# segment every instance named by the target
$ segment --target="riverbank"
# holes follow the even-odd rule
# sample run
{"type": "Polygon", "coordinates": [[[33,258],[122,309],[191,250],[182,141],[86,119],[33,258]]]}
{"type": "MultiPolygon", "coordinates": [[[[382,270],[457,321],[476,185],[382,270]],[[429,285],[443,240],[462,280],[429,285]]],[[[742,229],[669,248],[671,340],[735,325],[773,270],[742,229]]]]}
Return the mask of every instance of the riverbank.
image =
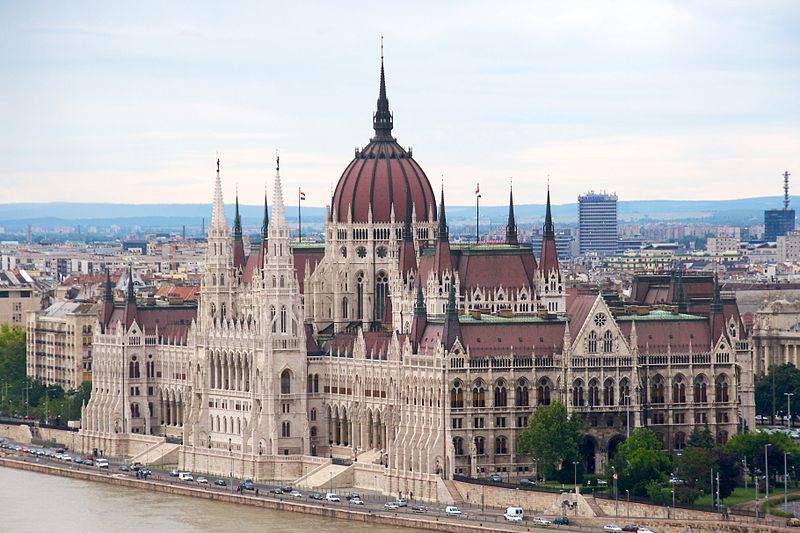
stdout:
{"type": "Polygon", "coordinates": [[[319,505],[309,505],[304,503],[263,498],[247,495],[206,490],[189,486],[151,480],[144,481],[111,472],[103,473],[57,466],[8,458],[0,456],[0,466],[41,473],[108,484],[116,486],[205,499],[214,501],[244,505],[267,509],[300,513],[341,520],[353,521],[380,526],[391,526],[443,532],[451,532],[484,533],[492,531],[515,532],[521,528],[502,528],[495,524],[487,527],[459,522],[451,522],[399,515],[386,515],[319,505]]]}

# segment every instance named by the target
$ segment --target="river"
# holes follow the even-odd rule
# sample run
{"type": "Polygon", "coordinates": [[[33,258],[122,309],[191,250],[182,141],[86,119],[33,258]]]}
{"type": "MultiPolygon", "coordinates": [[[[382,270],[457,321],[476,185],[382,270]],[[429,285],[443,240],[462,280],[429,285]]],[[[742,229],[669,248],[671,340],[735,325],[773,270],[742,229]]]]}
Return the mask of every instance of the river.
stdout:
{"type": "Polygon", "coordinates": [[[113,486],[105,484],[0,467],[0,529],[3,533],[90,532],[113,532],[144,531],[152,533],[173,532],[222,532],[339,533],[343,531],[358,533],[410,533],[418,530],[370,525],[283,511],[257,508],[188,497],[113,486]]]}

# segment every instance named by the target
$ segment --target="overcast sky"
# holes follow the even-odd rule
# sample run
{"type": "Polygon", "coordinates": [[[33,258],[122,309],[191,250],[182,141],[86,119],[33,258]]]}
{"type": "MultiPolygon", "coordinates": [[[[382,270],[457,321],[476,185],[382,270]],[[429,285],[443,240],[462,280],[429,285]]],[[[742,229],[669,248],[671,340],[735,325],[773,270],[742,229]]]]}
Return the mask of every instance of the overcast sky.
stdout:
{"type": "Polygon", "coordinates": [[[716,199],[780,194],[784,168],[800,177],[800,1],[755,1],[419,2],[397,2],[51,2],[0,1],[0,159],[0,201],[210,202],[217,150],[221,156],[226,201],[231,201],[237,181],[242,203],[260,203],[265,183],[273,177],[275,149],[280,149],[283,181],[290,190],[302,185],[310,205],[324,205],[355,148],[368,143],[378,88],[381,32],[385,35],[387,87],[398,141],[413,152],[437,191],[443,174],[450,204],[473,203],[474,182],[480,181],[485,204],[504,204],[512,175],[518,202],[542,203],[549,173],[554,203],[574,202],[577,195],[590,189],[618,192],[620,199],[716,199]]]}

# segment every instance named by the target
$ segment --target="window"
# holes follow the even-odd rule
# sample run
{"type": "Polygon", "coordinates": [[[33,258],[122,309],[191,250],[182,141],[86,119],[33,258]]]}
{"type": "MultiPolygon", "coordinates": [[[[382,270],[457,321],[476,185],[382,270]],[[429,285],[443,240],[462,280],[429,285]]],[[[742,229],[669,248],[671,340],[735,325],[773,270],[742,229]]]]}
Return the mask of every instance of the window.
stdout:
{"type": "Polygon", "coordinates": [[[584,406],[584,391],[583,384],[582,380],[578,379],[573,383],[572,398],[572,402],[573,406],[584,406]]]}
{"type": "Polygon", "coordinates": [[[485,427],[484,418],[482,417],[475,417],[473,420],[473,428],[480,429],[484,428],[485,427]]]}
{"type": "Polygon", "coordinates": [[[676,424],[684,424],[685,422],[685,414],[683,413],[674,413],[673,416],[673,423],[676,424]]]}
{"type": "Polygon", "coordinates": [[[527,407],[529,404],[529,394],[527,382],[524,378],[518,379],[517,386],[515,392],[515,405],[518,407],[527,407]]]}
{"type": "Polygon", "coordinates": [[[603,404],[607,406],[613,406],[615,402],[614,393],[614,384],[613,380],[609,378],[604,382],[603,399],[603,404]]]}
{"type": "Polygon", "coordinates": [[[281,383],[281,394],[290,394],[291,388],[291,372],[287,369],[282,372],[280,377],[281,383]]]}
{"type": "Polygon", "coordinates": [[[463,427],[463,419],[461,418],[452,418],[451,423],[451,427],[454,429],[462,429],[463,427]]]}
{"type": "Polygon", "coordinates": [[[686,403],[686,385],[684,381],[682,376],[678,375],[675,379],[673,383],[673,403],[677,403],[681,404],[686,403]]]}
{"type": "Polygon", "coordinates": [[[613,353],[613,335],[610,330],[604,333],[603,338],[603,353],[613,353]]]}
{"type": "Polygon", "coordinates": [[[527,427],[528,425],[528,417],[526,416],[518,416],[516,420],[517,422],[517,427],[521,428],[523,427],[527,427]]]}
{"type": "Polygon", "coordinates": [[[317,412],[316,408],[312,408],[310,412],[310,420],[312,421],[316,421],[317,419],[317,412]]]}
{"type": "Polygon", "coordinates": [[[665,403],[665,387],[663,378],[659,375],[657,375],[653,378],[653,382],[651,386],[651,403],[660,404],[665,403]]]}
{"type": "Polygon", "coordinates": [[[494,396],[494,407],[507,407],[507,390],[505,386],[505,382],[501,380],[495,385],[494,396]]]}
{"type": "Polygon", "coordinates": [[[506,418],[504,417],[496,417],[495,423],[495,427],[499,428],[503,428],[506,427],[506,418]]]}
{"type": "Polygon", "coordinates": [[[451,389],[451,393],[450,398],[451,408],[464,408],[464,395],[462,386],[461,382],[457,380],[451,389]]]}
{"type": "Polygon", "coordinates": [[[591,331],[588,337],[588,354],[596,354],[598,350],[598,336],[596,331],[591,331]]]}
{"type": "Polygon", "coordinates": [[[480,456],[485,455],[485,441],[483,437],[475,437],[474,441],[475,445],[476,455],[480,456]]]}
{"type": "Polygon", "coordinates": [[[495,454],[508,454],[507,440],[505,436],[500,436],[495,438],[495,454]]]}
{"type": "Polygon", "coordinates": [[[595,316],[594,321],[594,323],[598,328],[603,327],[606,323],[606,315],[603,313],[599,313],[595,316]]]}
{"type": "Polygon", "coordinates": [[[463,438],[459,437],[458,437],[453,438],[454,451],[455,455],[459,456],[464,455],[463,438]]]}
{"type": "Polygon", "coordinates": [[[715,388],[715,402],[729,402],[729,389],[726,376],[723,374],[716,379],[715,388]]]}
{"type": "Polygon", "coordinates": [[[588,390],[589,395],[588,400],[589,406],[592,407],[599,405],[599,388],[598,383],[596,379],[592,379],[589,383],[588,390]]]}
{"type": "Polygon", "coordinates": [[[364,259],[362,258],[366,257],[367,252],[365,247],[363,246],[359,246],[357,249],[357,253],[358,257],[364,259]]]}
{"type": "Polygon", "coordinates": [[[379,258],[385,258],[387,255],[387,248],[383,246],[379,246],[377,249],[376,253],[379,258]]]}
{"type": "Polygon", "coordinates": [[[695,380],[694,385],[694,399],[695,403],[707,403],[707,384],[703,375],[699,375],[695,380]]]}
{"type": "Polygon", "coordinates": [[[282,422],[282,429],[281,433],[282,437],[290,437],[290,423],[289,421],[286,421],[282,422]]]}
{"type": "Polygon", "coordinates": [[[474,387],[472,391],[472,407],[485,407],[485,391],[482,383],[478,382],[474,387]]]}
{"type": "Polygon", "coordinates": [[[546,378],[542,378],[539,382],[537,389],[537,405],[550,405],[551,400],[550,396],[551,390],[550,381],[546,378]]]}
{"type": "Polygon", "coordinates": [[[376,288],[375,286],[376,301],[375,320],[383,320],[385,312],[385,308],[388,295],[388,275],[384,272],[379,272],[376,279],[376,288]]]}
{"type": "Polygon", "coordinates": [[[674,450],[684,450],[686,443],[686,435],[682,432],[677,432],[674,437],[674,450]]]}
{"type": "Polygon", "coordinates": [[[282,307],[281,305],[280,316],[280,332],[282,333],[286,333],[287,331],[287,310],[285,305],[283,305],[282,307]]]}

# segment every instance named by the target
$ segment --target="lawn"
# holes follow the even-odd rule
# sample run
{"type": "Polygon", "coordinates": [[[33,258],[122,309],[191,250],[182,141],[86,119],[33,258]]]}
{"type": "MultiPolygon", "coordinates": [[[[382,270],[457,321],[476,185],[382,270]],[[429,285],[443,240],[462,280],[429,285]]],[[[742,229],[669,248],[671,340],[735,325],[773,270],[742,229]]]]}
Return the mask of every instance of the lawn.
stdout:
{"type": "MultiPolygon", "coordinates": [[[[730,507],[743,502],[750,501],[754,501],[755,497],[755,488],[750,484],[746,490],[744,487],[737,487],[729,497],[723,500],[723,504],[730,507]]],[[[694,503],[698,505],[702,505],[711,506],[712,504],[710,495],[704,495],[694,503]]],[[[783,486],[771,486],[770,499],[772,501],[773,496],[783,495],[783,486]]],[[[789,488],[789,494],[800,494],[800,490],[793,488],[789,488]]],[[[759,493],[759,500],[763,502],[764,494],[762,489],[759,493]]]]}

